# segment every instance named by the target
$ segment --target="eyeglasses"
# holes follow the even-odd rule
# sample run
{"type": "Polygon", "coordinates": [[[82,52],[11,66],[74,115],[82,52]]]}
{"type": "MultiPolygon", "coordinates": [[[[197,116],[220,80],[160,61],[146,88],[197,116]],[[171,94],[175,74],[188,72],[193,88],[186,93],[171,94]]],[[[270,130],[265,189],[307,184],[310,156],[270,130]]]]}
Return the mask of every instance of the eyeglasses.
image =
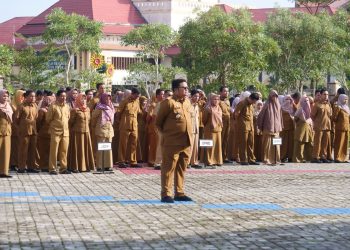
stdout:
{"type": "Polygon", "coordinates": [[[183,88],[184,90],[188,90],[188,87],[185,87],[181,86],[177,88],[183,88]]]}

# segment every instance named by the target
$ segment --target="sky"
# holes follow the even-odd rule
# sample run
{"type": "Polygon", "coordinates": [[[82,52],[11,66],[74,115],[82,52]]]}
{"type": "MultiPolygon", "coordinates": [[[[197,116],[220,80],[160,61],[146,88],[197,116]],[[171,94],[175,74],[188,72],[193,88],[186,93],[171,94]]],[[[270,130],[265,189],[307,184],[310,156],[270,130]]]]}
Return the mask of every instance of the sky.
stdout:
{"type": "MultiPolygon", "coordinates": [[[[25,16],[35,16],[39,14],[59,0],[0,0],[0,10],[1,8],[0,23],[1,23],[14,17],[25,16]]],[[[220,2],[225,3],[242,4],[258,8],[265,8],[278,6],[281,7],[290,7],[294,5],[294,3],[288,0],[220,0],[220,2]]]]}

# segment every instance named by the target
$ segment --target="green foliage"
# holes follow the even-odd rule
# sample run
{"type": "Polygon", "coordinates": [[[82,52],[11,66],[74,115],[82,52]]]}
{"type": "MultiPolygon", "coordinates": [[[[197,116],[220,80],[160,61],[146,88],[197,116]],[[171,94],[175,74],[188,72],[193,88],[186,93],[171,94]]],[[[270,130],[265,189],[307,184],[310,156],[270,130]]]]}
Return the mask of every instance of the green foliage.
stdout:
{"type": "Polygon", "coordinates": [[[13,50],[9,47],[5,45],[0,45],[0,76],[6,76],[10,75],[14,61],[14,55],[13,50]]]}
{"type": "Polygon", "coordinates": [[[81,71],[73,78],[75,79],[78,86],[81,90],[85,90],[90,89],[100,82],[103,82],[105,76],[99,73],[95,71],[97,70],[86,69],[81,71]]]}
{"type": "Polygon", "coordinates": [[[201,79],[205,79],[207,83],[219,85],[227,85],[241,91],[246,86],[255,82],[260,71],[267,67],[267,56],[278,52],[277,44],[270,38],[266,36],[262,26],[253,21],[250,14],[245,10],[236,11],[231,14],[227,14],[215,6],[207,12],[201,14],[195,19],[189,21],[180,28],[179,46],[181,47],[181,53],[175,61],[175,64],[184,68],[188,73],[188,77],[190,81],[197,82],[201,79]]]}
{"type": "Polygon", "coordinates": [[[47,17],[48,25],[43,36],[44,41],[49,44],[54,43],[59,49],[64,51],[67,53],[66,72],[66,83],[68,86],[70,82],[69,78],[72,59],[73,55],[83,51],[99,52],[99,41],[102,36],[102,23],[91,20],[84,16],[73,13],[69,14],[65,13],[62,9],[58,8],[52,11],[47,17]]]}

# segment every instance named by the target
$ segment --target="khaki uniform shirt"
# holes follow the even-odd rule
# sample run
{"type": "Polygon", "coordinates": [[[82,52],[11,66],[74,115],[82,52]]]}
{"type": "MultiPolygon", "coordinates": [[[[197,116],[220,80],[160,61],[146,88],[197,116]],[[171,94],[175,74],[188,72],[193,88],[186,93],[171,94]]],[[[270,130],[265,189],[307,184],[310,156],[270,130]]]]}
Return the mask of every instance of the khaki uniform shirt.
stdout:
{"type": "Polygon", "coordinates": [[[226,121],[230,119],[230,103],[228,99],[224,99],[226,100],[221,100],[219,104],[219,105],[222,110],[222,115],[223,121],[226,121]]]}
{"type": "Polygon", "coordinates": [[[329,103],[315,103],[311,111],[311,117],[314,122],[314,130],[322,131],[323,130],[331,130],[331,119],[332,111],[331,107],[329,103]]]}
{"type": "Polygon", "coordinates": [[[19,136],[37,135],[35,134],[37,134],[36,121],[36,120],[38,116],[38,112],[37,105],[34,103],[30,104],[28,103],[24,103],[19,106],[16,117],[16,122],[18,126],[18,130],[19,136]]]}
{"type": "Polygon", "coordinates": [[[334,105],[333,116],[332,114],[332,119],[335,123],[335,130],[344,131],[349,131],[349,114],[344,110],[340,108],[336,105],[334,105]]]}
{"type": "Polygon", "coordinates": [[[48,121],[46,119],[47,112],[42,111],[44,110],[39,109],[38,113],[38,117],[36,122],[37,124],[37,129],[39,138],[40,137],[46,138],[50,138],[50,133],[49,131],[50,125],[48,121]]]}
{"type": "Polygon", "coordinates": [[[49,132],[53,135],[58,135],[69,136],[69,128],[68,124],[70,116],[70,109],[68,105],[66,104],[61,104],[55,103],[50,106],[46,116],[46,120],[48,121],[50,125],[49,132]]]}
{"type": "Polygon", "coordinates": [[[113,127],[111,122],[105,122],[107,123],[102,126],[101,123],[102,117],[102,113],[103,111],[99,109],[95,109],[92,113],[91,122],[91,126],[94,132],[97,137],[107,138],[111,138],[110,139],[114,136],[114,132],[113,127]]]}
{"type": "Polygon", "coordinates": [[[313,139],[314,133],[312,129],[312,126],[306,122],[296,117],[295,120],[296,125],[294,134],[294,138],[296,141],[303,142],[313,142],[313,139]]]}
{"type": "Polygon", "coordinates": [[[283,110],[282,111],[283,126],[283,130],[285,131],[290,130],[294,130],[295,128],[294,120],[289,113],[283,110]]]}
{"type": "Polygon", "coordinates": [[[69,122],[69,127],[71,131],[78,133],[85,133],[89,132],[90,114],[90,110],[88,107],[85,112],[82,111],[78,109],[71,109],[70,117],[69,122]]]}
{"type": "Polygon", "coordinates": [[[132,100],[128,98],[128,99],[123,100],[120,104],[120,113],[119,117],[120,122],[119,126],[120,130],[137,131],[138,127],[137,117],[141,112],[141,111],[138,97],[136,100],[132,100]]]}
{"type": "Polygon", "coordinates": [[[212,113],[206,109],[205,108],[203,115],[204,132],[205,134],[209,132],[211,133],[215,133],[223,131],[222,130],[222,125],[217,125],[215,128],[214,125],[212,123],[212,113]]]}
{"type": "Polygon", "coordinates": [[[192,130],[192,117],[191,119],[192,105],[188,99],[180,99],[176,97],[172,97],[161,102],[159,111],[156,120],[156,124],[157,128],[161,131],[163,138],[163,146],[191,146],[192,130]]]}
{"type": "Polygon", "coordinates": [[[11,135],[11,120],[7,117],[6,113],[5,113],[0,110],[0,136],[7,136],[11,135]]]}
{"type": "Polygon", "coordinates": [[[237,128],[237,132],[240,131],[253,131],[254,129],[254,122],[253,124],[254,116],[254,110],[253,105],[249,103],[248,99],[246,99],[238,103],[235,109],[234,114],[236,118],[237,123],[236,128],[237,128]]]}

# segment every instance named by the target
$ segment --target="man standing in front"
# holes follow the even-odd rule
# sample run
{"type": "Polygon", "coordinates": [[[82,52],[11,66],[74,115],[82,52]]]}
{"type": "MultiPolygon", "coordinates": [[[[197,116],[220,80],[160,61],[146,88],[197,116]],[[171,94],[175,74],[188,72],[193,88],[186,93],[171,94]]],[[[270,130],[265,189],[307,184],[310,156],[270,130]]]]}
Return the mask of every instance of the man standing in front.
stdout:
{"type": "Polygon", "coordinates": [[[228,159],[227,148],[230,129],[230,103],[228,98],[229,90],[227,87],[221,85],[220,90],[220,102],[219,104],[222,111],[222,118],[223,126],[221,134],[222,142],[222,155],[224,163],[232,163],[232,161],[228,159]]]}
{"type": "Polygon", "coordinates": [[[327,152],[328,146],[330,142],[331,122],[332,109],[328,99],[328,91],[322,89],[320,93],[321,94],[320,101],[316,103],[313,107],[311,111],[311,117],[313,121],[315,134],[314,135],[314,144],[313,151],[312,155],[313,159],[311,162],[316,163],[331,163],[327,158],[327,152]]]}
{"type": "Polygon", "coordinates": [[[190,101],[186,97],[188,93],[188,86],[186,80],[182,79],[176,79],[172,81],[172,89],[174,93],[173,97],[165,100],[161,103],[156,120],[156,125],[162,134],[163,138],[162,143],[162,150],[163,160],[161,170],[161,201],[167,203],[174,203],[174,201],[193,201],[190,197],[186,196],[184,192],[184,177],[186,169],[189,163],[189,159],[191,152],[192,123],[191,112],[192,109],[190,101]],[[173,181],[175,185],[175,193],[174,200],[172,197],[173,181]]]}

